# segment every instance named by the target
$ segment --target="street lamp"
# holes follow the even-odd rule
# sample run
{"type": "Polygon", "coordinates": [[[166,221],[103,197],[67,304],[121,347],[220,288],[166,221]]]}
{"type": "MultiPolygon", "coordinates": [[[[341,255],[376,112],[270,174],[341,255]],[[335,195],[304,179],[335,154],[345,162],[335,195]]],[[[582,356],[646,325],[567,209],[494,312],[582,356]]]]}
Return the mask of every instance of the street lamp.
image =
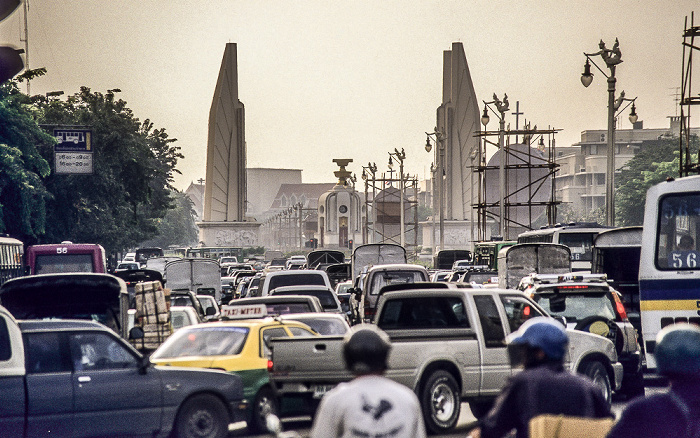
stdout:
{"type": "Polygon", "coordinates": [[[406,157],[404,149],[399,150],[395,148],[393,153],[389,151],[389,168],[391,169],[393,164],[392,161],[392,157],[395,157],[399,162],[399,169],[400,183],[399,187],[400,197],[400,245],[405,248],[405,227],[404,194],[404,176],[403,172],[404,168],[404,161],[406,157]]]}
{"type": "Polygon", "coordinates": [[[599,51],[595,53],[583,53],[586,57],[586,62],[581,78],[582,83],[586,88],[592,83],[593,75],[590,70],[591,62],[607,79],[608,87],[607,156],[606,181],[606,225],[611,227],[615,225],[614,194],[615,146],[615,126],[616,112],[620,106],[624,101],[628,101],[632,102],[632,110],[629,117],[630,122],[635,123],[638,117],[634,103],[634,99],[626,99],[623,91],[618,99],[615,99],[615,92],[616,80],[615,76],[616,66],[622,62],[618,39],[616,39],[612,49],[608,49],[602,39],[599,44],[599,51]],[[609,75],[599,67],[591,57],[600,55],[609,70],[609,75]]]}
{"type": "Polygon", "coordinates": [[[376,181],[375,179],[377,170],[378,170],[376,163],[368,162],[368,166],[362,166],[362,178],[365,182],[365,222],[363,228],[363,238],[362,243],[365,244],[369,243],[368,225],[370,214],[370,204],[368,194],[369,180],[371,175],[371,177],[373,192],[372,201],[374,201],[375,195],[376,181]]]}
{"type": "MultiPolygon", "coordinates": [[[[444,250],[444,186],[443,182],[444,170],[444,158],[445,142],[447,138],[446,134],[435,127],[434,132],[430,133],[426,132],[427,138],[425,148],[428,153],[433,149],[429,142],[433,137],[437,147],[436,153],[437,157],[437,170],[433,184],[438,183],[438,199],[439,205],[438,209],[439,215],[439,232],[440,250],[444,250]]],[[[433,198],[433,206],[434,204],[434,196],[433,198]]]]}
{"type": "Polygon", "coordinates": [[[501,102],[497,96],[494,92],[493,97],[494,101],[488,102],[483,101],[485,105],[481,121],[485,128],[490,119],[488,113],[488,109],[492,110],[489,105],[495,104],[497,112],[494,112],[499,119],[499,137],[498,146],[501,153],[499,164],[499,195],[500,199],[499,204],[499,233],[502,239],[506,239],[505,201],[505,163],[506,159],[505,142],[505,114],[509,109],[508,95],[504,94],[504,98],[501,102]]]}

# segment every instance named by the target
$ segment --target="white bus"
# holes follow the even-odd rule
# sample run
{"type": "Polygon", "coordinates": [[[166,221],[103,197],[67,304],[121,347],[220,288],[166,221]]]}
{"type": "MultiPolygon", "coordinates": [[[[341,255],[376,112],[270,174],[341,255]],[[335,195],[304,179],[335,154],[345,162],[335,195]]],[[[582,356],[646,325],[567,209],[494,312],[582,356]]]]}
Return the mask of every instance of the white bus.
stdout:
{"type": "Polygon", "coordinates": [[[594,223],[570,223],[568,224],[561,224],[537,230],[528,231],[520,234],[517,239],[517,243],[552,243],[561,244],[569,247],[571,254],[571,267],[572,271],[591,271],[591,266],[593,242],[598,233],[610,228],[594,223]]]}
{"type": "Polygon", "coordinates": [[[691,176],[661,183],[650,188],[647,193],[640,259],[639,282],[642,331],[644,340],[648,368],[655,369],[656,363],[654,358],[655,340],[657,333],[665,326],[679,322],[687,322],[700,324],[700,255],[696,246],[700,237],[700,176],[691,176]]]}

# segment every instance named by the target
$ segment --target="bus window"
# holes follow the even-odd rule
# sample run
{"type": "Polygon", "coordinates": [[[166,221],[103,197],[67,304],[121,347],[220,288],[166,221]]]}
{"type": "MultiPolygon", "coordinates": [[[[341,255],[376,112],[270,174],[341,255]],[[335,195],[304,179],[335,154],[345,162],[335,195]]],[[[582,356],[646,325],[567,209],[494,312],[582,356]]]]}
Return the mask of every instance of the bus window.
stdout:
{"type": "Polygon", "coordinates": [[[91,254],[63,254],[61,255],[37,255],[35,262],[35,274],[59,273],[74,272],[94,272],[91,254]]]}
{"type": "Polygon", "coordinates": [[[592,261],[592,249],[593,241],[597,233],[570,233],[560,232],[558,243],[568,246],[571,251],[571,261],[592,261]]]}
{"type": "Polygon", "coordinates": [[[681,193],[667,195],[660,200],[659,207],[659,213],[660,217],[655,259],[657,267],[662,270],[695,270],[700,269],[700,254],[697,247],[698,237],[700,226],[700,194],[692,194],[681,193]]]}

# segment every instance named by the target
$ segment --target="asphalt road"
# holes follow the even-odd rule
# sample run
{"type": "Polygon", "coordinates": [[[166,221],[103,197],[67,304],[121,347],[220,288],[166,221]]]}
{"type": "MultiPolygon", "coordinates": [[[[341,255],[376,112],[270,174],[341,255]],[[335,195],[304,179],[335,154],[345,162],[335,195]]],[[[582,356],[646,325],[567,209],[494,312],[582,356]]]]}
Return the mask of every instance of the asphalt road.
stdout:
{"type": "MultiPolygon", "coordinates": [[[[461,412],[457,427],[448,433],[434,436],[449,438],[464,438],[469,430],[469,426],[475,419],[470,410],[468,403],[462,403],[461,412]]],[[[283,426],[285,431],[295,431],[303,438],[307,438],[310,431],[311,423],[310,417],[299,417],[297,418],[283,419],[283,426]]],[[[646,396],[668,390],[661,383],[653,378],[653,376],[648,376],[646,390],[646,396]]],[[[263,435],[250,435],[245,428],[240,425],[239,427],[231,430],[229,437],[245,437],[268,438],[274,438],[274,436],[269,434],[263,435]]],[[[618,418],[628,401],[614,399],[612,409],[618,418]]]]}

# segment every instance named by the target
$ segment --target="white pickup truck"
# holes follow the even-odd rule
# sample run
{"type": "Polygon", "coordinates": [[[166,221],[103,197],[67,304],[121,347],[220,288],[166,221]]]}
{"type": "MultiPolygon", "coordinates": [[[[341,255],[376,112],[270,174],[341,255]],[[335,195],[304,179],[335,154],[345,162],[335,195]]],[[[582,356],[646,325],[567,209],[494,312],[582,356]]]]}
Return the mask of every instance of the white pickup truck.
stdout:
{"type": "MultiPolygon", "coordinates": [[[[459,419],[461,401],[468,401],[473,413],[478,417],[486,412],[514,370],[510,364],[505,342],[506,336],[528,319],[537,316],[548,316],[546,312],[524,294],[511,290],[493,289],[419,288],[411,290],[382,293],[374,323],[387,332],[392,341],[387,377],[413,389],[419,398],[428,431],[442,433],[453,428],[459,419]]],[[[350,380],[353,376],[346,370],[342,357],[342,337],[337,337],[272,339],[272,366],[271,378],[280,399],[296,399],[313,409],[322,395],[338,383],[350,380]]],[[[622,366],[618,361],[614,344],[602,336],[567,329],[570,340],[566,361],[569,369],[589,376],[599,385],[609,401],[613,390],[619,389],[622,379],[622,366]]]]}

